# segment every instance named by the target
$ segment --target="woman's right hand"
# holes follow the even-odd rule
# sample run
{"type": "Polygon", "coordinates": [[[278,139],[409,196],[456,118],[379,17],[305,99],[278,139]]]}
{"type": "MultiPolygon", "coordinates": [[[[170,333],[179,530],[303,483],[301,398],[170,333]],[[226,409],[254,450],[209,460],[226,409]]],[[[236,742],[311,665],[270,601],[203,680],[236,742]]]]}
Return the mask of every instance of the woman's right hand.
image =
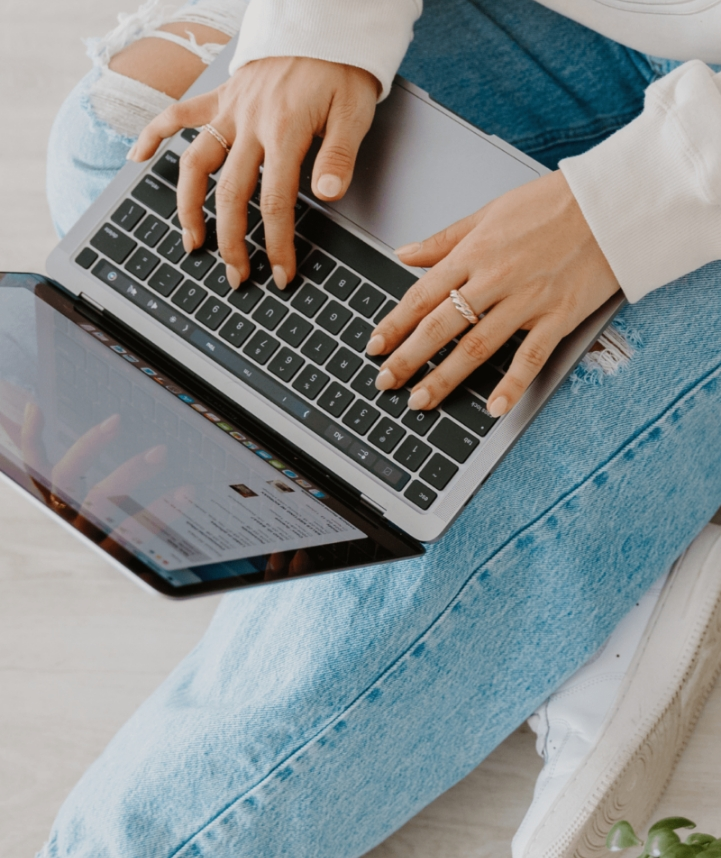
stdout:
{"type": "Polygon", "coordinates": [[[211,124],[224,136],[231,148],[226,160],[225,148],[209,133],[201,133],[181,156],[177,198],[186,251],[202,246],[205,236],[203,209],[209,175],[225,163],[216,191],[217,226],[219,251],[227,266],[228,282],[235,288],[250,275],[250,265],[245,241],[248,203],[256,187],[260,164],[264,165],[261,200],[267,251],[276,284],[282,288],[295,277],[296,265],[293,241],[295,218],[294,207],[298,191],[301,164],[315,136],[324,138],[313,169],[312,190],[319,199],[329,201],[341,198],[350,184],[359,146],[371,124],[381,86],[375,77],[363,69],[309,58],[271,57],[252,62],[237,70],[229,80],[211,92],[170,106],[146,127],[128,156],[136,162],[150,159],[162,141],[183,128],[211,124]]]}

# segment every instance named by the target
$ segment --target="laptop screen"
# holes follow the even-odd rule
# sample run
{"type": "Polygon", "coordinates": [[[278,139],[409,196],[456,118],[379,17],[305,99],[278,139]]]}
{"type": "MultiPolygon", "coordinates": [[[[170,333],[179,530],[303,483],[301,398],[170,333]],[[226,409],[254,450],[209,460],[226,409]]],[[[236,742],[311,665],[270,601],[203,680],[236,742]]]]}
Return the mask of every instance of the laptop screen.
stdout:
{"type": "Polygon", "coordinates": [[[252,429],[240,410],[226,405],[162,370],[123,337],[78,312],[71,298],[39,276],[7,274],[0,281],[0,470],[125,568],[167,595],[183,596],[393,560],[418,554],[418,547],[360,513],[351,503],[305,470],[291,451],[280,452],[259,426],[252,429]]]}

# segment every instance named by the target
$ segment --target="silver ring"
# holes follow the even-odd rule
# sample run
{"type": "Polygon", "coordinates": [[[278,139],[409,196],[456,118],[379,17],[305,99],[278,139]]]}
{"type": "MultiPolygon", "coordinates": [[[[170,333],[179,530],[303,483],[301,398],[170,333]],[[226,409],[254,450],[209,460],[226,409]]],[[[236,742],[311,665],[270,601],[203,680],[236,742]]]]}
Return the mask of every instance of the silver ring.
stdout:
{"type": "Polygon", "coordinates": [[[230,146],[225,138],[213,125],[209,124],[203,125],[201,130],[207,131],[210,135],[214,137],[217,141],[225,150],[227,155],[230,151],[230,146]]]}
{"type": "Polygon", "coordinates": [[[469,324],[473,325],[477,324],[480,320],[479,316],[475,314],[465,298],[457,289],[452,289],[449,296],[454,306],[458,311],[466,320],[469,324]]]}

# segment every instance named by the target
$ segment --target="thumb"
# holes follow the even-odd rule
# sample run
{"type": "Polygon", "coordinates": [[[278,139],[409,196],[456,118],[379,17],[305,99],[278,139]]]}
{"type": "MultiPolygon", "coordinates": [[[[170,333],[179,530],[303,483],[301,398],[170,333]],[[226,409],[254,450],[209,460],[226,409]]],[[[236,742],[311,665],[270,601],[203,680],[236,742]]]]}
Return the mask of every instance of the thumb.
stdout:
{"type": "Polygon", "coordinates": [[[436,264],[451,252],[480,221],[483,215],[484,208],[454,223],[423,241],[405,245],[396,249],[395,253],[404,264],[420,267],[429,267],[436,264]]]}
{"type": "Polygon", "coordinates": [[[336,200],[344,195],[350,184],[359,147],[372,122],[376,102],[361,103],[338,102],[334,99],[329,112],[323,142],[315,160],[312,179],[312,188],[315,195],[321,200],[336,200]]]}

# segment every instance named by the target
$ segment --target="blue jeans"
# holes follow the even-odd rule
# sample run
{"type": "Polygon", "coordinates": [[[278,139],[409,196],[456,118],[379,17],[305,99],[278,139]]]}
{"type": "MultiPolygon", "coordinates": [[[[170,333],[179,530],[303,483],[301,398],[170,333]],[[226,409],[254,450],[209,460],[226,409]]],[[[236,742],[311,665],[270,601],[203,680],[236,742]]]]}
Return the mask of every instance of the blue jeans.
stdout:
{"type": "MultiPolygon", "coordinates": [[[[43,855],[47,858],[225,858],[229,856],[323,858],[361,856],[475,767],[603,643],[625,612],[685,548],[721,503],[721,292],[721,266],[714,263],[624,309],[617,325],[637,347],[628,366],[606,377],[579,373],[565,383],[444,538],[417,560],[247,590],[226,596],[203,640],[127,723],[66,800],[43,855]]],[[[527,0],[429,0],[401,72],[454,109],[552,166],[564,155],[582,151],[633,118],[641,110],[644,88],[665,69],[656,61],[621,47],[527,0]]],[[[127,145],[90,115],[83,97],[85,82],[69,97],[53,133],[50,188],[57,222],[63,229],[120,165],[127,145]]]]}

